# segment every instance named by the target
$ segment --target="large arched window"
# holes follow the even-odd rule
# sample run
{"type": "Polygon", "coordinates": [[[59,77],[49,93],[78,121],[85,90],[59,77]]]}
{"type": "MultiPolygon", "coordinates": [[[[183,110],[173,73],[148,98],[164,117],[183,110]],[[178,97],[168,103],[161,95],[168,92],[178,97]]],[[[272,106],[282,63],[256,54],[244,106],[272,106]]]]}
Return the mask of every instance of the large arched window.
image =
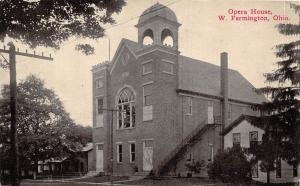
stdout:
{"type": "Polygon", "coordinates": [[[118,113],[118,128],[128,128],[135,127],[135,96],[132,90],[126,87],[127,88],[122,89],[120,93],[119,92],[118,102],[117,104],[119,112],[118,113]]]}

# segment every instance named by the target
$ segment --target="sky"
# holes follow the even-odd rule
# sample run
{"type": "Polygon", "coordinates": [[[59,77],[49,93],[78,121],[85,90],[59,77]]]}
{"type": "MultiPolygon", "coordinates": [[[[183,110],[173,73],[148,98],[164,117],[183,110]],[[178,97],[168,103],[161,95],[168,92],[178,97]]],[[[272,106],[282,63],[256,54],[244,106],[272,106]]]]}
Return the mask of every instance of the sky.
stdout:
{"type": "MultiPolygon", "coordinates": [[[[178,22],[182,24],[179,29],[179,50],[182,55],[201,60],[214,64],[219,65],[221,52],[227,52],[229,56],[229,68],[237,70],[256,87],[261,87],[266,85],[264,81],[263,73],[270,72],[276,68],[275,61],[279,60],[274,57],[275,45],[295,40],[295,36],[284,36],[278,33],[275,27],[278,23],[299,23],[299,18],[289,6],[289,2],[281,1],[243,1],[217,0],[213,1],[205,0],[160,0],[159,3],[166,5],[175,12],[178,22]],[[251,13],[251,9],[261,10],[264,12],[271,11],[272,15],[261,14],[260,16],[267,16],[270,21],[231,21],[231,16],[236,13],[235,17],[246,16],[258,16],[249,13],[251,13]],[[278,15],[289,18],[287,20],[274,20],[273,17],[278,15]],[[219,16],[226,16],[227,21],[220,21],[219,16]]],[[[45,82],[45,86],[54,90],[64,104],[66,110],[77,123],[87,126],[92,126],[92,75],[91,71],[92,66],[109,59],[108,52],[108,37],[110,38],[111,44],[111,60],[122,38],[126,38],[137,42],[137,29],[135,26],[138,21],[138,17],[149,7],[158,2],[157,0],[127,0],[127,5],[123,8],[122,12],[113,16],[118,24],[114,25],[105,25],[107,37],[102,38],[96,41],[88,40],[83,40],[89,43],[95,46],[95,54],[87,56],[75,50],[75,45],[82,41],[81,39],[72,38],[61,46],[60,50],[56,50],[43,48],[37,48],[36,53],[51,53],[55,61],[52,62],[23,57],[17,57],[17,81],[19,82],[26,78],[29,74],[35,74],[45,82]]],[[[9,82],[9,71],[0,69],[0,88],[9,82]]],[[[26,46],[19,43],[14,43],[21,51],[32,51],[26,46]]]]}

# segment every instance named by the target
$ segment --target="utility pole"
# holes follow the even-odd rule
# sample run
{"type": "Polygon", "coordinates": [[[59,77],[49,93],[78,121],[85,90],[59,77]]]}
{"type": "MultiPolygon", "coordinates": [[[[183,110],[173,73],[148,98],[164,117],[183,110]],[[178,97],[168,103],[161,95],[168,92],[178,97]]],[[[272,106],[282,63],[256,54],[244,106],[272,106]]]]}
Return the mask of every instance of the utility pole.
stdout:
{"type": "Polygon", "coordinates": [[[113,142],[113,113],[115,112],[119,113],[117,112],[127,112],[123,110],[112,109],[108,109],[104,108],[100,110],[110,111],[111,112],[111,116],[110,131],[110,160],[111,166],[110,164],[111,168],[110,179],[111,185],[113,185],[113,172],[114,174],[113,167],[113,145],[114,147],[113,142]]]}
{"type": "Polygon", "coordinates": [[[53,59],[50,54],[50,57],[45,57],[42,53],[41,57],[40,55],[36,55],[34,50],[34,54],[29,54],[26,49],[25,53],[17,51],[16,50],[14,44],[10,42],[8,45],[9,45],[9,50],[4,49],[0,49],[0,53],[8,53],[9,55],[9,59],[10,81],[10,107],[11,117],[10,122],[11,120],[10,131],[11,153],[11,185],[14,186],[18,186],[20,185],[19,178],[19,160],[18,156],[19,154],[18,149],[17,128],[17,98],[16,100],[17,94],[16,69],[16,55],[46,60],[48,60],[52,61],[53,59]]]}
{"type": "MultiPolygon", "coordinates": [[[[2,158],[0,155],[0,186],[1,186],[2,180],[2,167],[1,160],[2,162],[2,158]]],[[[1,151],[3,141],[2,140],[1,135],[0,138],[0,153],[2,150],[1,151]]]]}
{"type": "Polygon", "coordinates": [[[113,112],[116,110],[110,110],[111,112],[111,123],[110,128],[111,128],[110,132],[110,136],[111,140],[110,138],[111,144],[111,154],[110,158],[111,164],[111,173],[110,177],[111,185],[113,185],[113,112]]]}

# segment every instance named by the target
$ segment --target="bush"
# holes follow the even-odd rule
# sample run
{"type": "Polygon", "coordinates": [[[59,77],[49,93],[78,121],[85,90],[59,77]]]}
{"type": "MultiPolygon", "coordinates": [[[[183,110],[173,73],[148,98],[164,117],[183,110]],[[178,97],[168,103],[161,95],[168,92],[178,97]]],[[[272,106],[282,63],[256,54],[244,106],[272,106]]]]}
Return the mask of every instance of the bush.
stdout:
{"type": "Polygon", "coordinates": [[[208,165],[208,174],[210,178],[214,180],[216,179],[220,180],[224,182],[247,182],[251,180],[251,164],[247,159],[243,151],[240,147],[236,147],[232,148],[227,149],[223,152],[219,153],[215,156],[214,161],[208,165]]]}
{"type": "Polygon", "coordinates": [[[200,173],[202,169],[203,170],[205,167],[205,163],[203,159],[202,161],[198,161],[194,162],[195,161],[187,163],[185,165],[189,171],[196,173],[200,173]]]}

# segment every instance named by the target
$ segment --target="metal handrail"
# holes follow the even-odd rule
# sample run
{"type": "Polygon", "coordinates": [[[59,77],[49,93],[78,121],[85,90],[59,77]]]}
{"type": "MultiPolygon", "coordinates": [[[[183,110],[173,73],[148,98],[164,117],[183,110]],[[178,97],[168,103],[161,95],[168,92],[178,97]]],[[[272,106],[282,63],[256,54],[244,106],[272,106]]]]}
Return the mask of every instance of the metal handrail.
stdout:
{"type": "Polygon", "coordinates": [[[189,140],[190,142],[193,138],[195,136],[200,132],[203,131],[203,132],[207,130],[212,124],[207,124],[207,119],[206,119],[199,124],[190,134],[186,136],[184,140],[176,146],[174,150],[173,150],[163,159],[158,167],[157,174],[158,172],[158,176],[159,175],[164,167],[175,157],[177,153],[179,153],[181,149],[182,149],[189,144],[189,140]]]}

